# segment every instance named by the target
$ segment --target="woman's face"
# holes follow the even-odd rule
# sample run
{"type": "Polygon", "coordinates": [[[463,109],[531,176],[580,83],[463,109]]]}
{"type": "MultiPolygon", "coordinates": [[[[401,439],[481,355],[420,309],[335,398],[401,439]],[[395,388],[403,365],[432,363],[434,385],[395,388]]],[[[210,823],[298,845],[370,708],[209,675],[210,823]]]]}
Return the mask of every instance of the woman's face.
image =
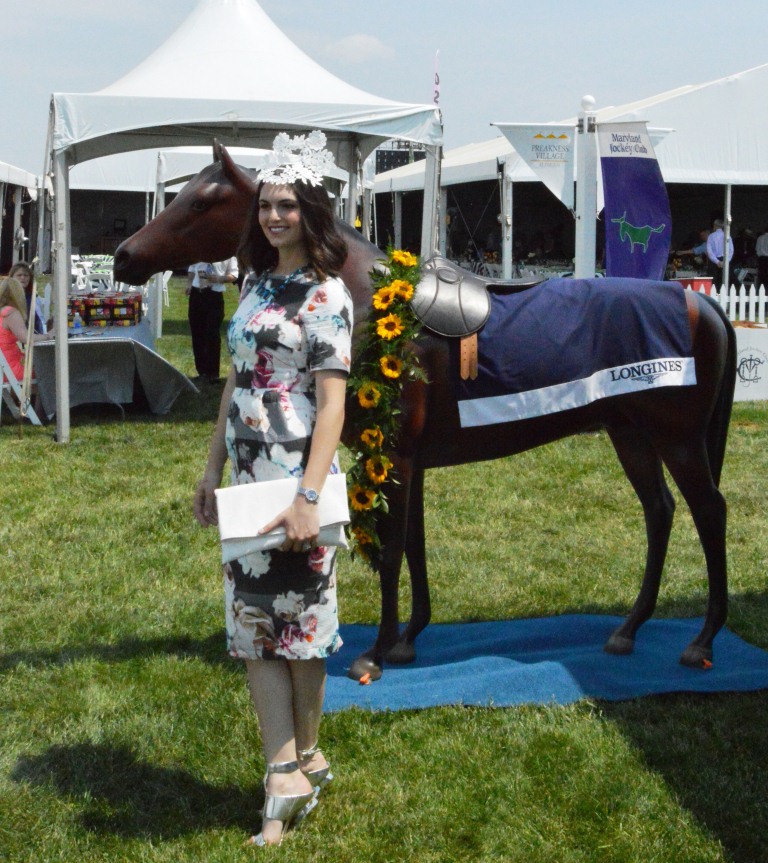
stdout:
{"type": "Polygon", "coordinates": [[[304,246],[304,235],[300,205],[297,195],[291,187],[265,184],[260,191],[259,200],[259,223],[270,244],[279,251],[290,251],[304,246]]]}
{"type": "Polygon", "coordinates": [[[14,271],[12,268],[10,276],[17,280],[25,291],[29,288],[31,281],[29,273],[23,268],[19,268],[14,271]]]}

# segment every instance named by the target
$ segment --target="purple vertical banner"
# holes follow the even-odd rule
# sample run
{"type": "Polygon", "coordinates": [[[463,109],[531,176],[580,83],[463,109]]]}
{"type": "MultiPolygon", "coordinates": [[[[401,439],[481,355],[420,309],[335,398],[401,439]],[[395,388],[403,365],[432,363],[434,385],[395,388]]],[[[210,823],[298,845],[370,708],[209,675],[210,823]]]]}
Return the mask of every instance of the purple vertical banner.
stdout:
{"type": "Polygon", "coordinates": [[[665,184],[644,122],[608,123],[598,125],[598,143],[601,162],[605,203],[604,216],[606,243],[605,260],[607,276],[660,280],[664,278],[671,242],[671,215],[665,184]]]}

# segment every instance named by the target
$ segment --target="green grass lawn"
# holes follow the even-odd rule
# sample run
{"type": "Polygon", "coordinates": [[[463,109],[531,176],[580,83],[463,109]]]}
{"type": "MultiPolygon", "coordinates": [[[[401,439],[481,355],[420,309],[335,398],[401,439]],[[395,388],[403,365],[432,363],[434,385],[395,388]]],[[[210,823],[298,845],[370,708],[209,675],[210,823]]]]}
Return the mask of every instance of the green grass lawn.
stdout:
{"type": "MultiPolygon", "coordinates": [[[[191,494],[203,466],[220,390],[208,385],[199,396],[184,394],[166,418],[108,407],[74,409],[70,445],[54,444],[51,427],[17,429],[6,416],[0,430],[0,578],[0,860],[11,862],[247,861],[262,855],[240,844],[258,826],[263,765],[241,665],[225,656],[217,535],[197,527],[191,515],[191,494]]],[[[338,776],[309,820],[268,858],[278,861],[519,861],[523,863],[764,863],[768,858],[768,693],[673,695],[620,703],[584,701],[567,707],[533,706],[511,709],[447,708],[380,714],[351,710],[325,717],[322,742],[338,776]]],[[[640,509],[604,434],[582,435],[513,458],[427,474],[427,538],[434,621],[486,620],[577,612],[626,613],[643,574],[644,534],[640,509]],[[487,541],[488,523],[501,527],[499,540],[487,541]]],[[[732,601],[729,627],[753,643],[768,649],[767,557],[764,514],[768,451],[765,402],[736,406],[722,486],[729,502],[729,557],[732,601]]],[[[703,561],[687,510],[679,505],[657,614],[664,616],[701,615],[707,600],[703,561]]],[[[343,622],[377,623],[378,580],[345,556],[338,569],[343,622]]],[[[174,279],[160,352],[185,373],[193,374],[181,279],[174,279]]],[[[403,616],[408,608],[407,578],[402,581],[403,616]]]]}

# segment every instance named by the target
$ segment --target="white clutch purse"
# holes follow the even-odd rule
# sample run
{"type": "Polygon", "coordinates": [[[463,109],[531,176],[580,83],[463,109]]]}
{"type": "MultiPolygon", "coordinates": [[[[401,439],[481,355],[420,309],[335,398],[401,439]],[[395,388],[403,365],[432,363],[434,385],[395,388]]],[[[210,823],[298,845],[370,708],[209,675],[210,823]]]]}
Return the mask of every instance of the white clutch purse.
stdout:
{"type": "MultiPolygon", "coordinates": [[[[279,548],[285,541],[285,530],[281,527],[262,535],[257,532],[292,504],[296,496],[299,480],[292,478],[250,483],[215,489],[218,514],[218,521],[222,550],[222,564],[255,552],[279,548]]],[[[350,520],[345,474],[331,474],[326,479],[317,505],[320,519],[320,528],[317,544],[321,546],[336,546],[348,548],[344,527],[350,520]]]]}

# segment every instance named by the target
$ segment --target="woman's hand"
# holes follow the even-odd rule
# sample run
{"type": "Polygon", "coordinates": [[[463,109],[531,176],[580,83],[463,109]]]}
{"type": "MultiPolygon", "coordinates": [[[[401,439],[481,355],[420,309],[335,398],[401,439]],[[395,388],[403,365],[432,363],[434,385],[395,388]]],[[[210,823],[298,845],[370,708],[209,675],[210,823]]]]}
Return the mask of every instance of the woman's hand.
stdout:
{"type": "Polygon", "coordinates": [[[215,494],[215,489],[220,486],[221,479],[206,473],[198,484],[193,498],[193,513],[199,524],[205,527],[218,525],[218,518],[215,494]]]}
{"type": "Polygon", "coordinates": [[[302,497],[297,497],[292,505],[285,510],[269,523],[259,530],[260,535],[266,534],[278,527],[282,526],[286,532],[286,539],[281,547],[281,551],[290,551],[299,552],[306,551],[315,546],[319,532],[319,517],[317,505],[308,502],[302,497]]]}

